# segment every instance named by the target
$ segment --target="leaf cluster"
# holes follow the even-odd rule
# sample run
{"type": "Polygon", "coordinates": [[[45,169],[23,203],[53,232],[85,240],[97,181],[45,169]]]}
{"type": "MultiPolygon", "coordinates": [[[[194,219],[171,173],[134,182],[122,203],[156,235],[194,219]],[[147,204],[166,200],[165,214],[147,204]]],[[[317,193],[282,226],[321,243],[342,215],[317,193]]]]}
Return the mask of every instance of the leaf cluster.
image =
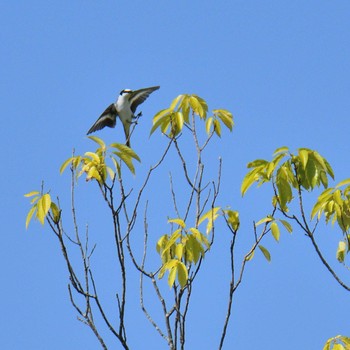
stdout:
{"type": "Polygon", "coordinates": [[[312,210],[311,215],[312,219],[317,216],[318,221],[323,214],[327,223],[331,222],[333,226],[336,222],[344,236],[344,240],[339,242],[336,256],[339,262],[343,263],[346,255],[350,249],[349,241],[350,237],[349,233],[350,227],[350,178],[341,182],[333,188],[329,188],[323,191],[318,198],[312,210]],[[341,186],[347,186],[342,189],[341,186]]]}
{"type": "Polygon", "coordinates": [[[266,160],[260,159],[250,162],[247,166],[250,170],[245,177],[241,186],[241,190],[242,196],[256,181],[259,186],[267,182],[272,182],[277,191],[277,197],[275,199],[283,211],[288,211],[287,204],[291,202],[293,198],[293,188],[298,190],[302,188],[309,191],[322,185],[326,189],[328,186],[328,177],[334,178],[333,170],[325,158],[321,156],[318,152],[305,148],[300,148],[296,155],[292,154],[287,147],[280,147],[273,153],[273,158],[270,162],[266,160]]]}
{"type": "Polygon", "coordinates": [[[132,174],[135,174],[135,168],[133,163],[133,159],[140,161],[140,159],[134,151],[126,145],[118,143],[112,143],[109,147],[99,138],[95,136],[90,136],[88,137],[99,145],[95,152],[85,152],[85,154],[81,156],[73,156],[67,159],[62,165],[60,169],[60,174],[70,165],[74,170],[78,170],[77,177],[79,177],[83,174],[86,174],[86,181],[95,180],[100,184],[104,184],[107,179],[107,174],[113,180],[117,171],[119,178],[121,175],[121,163],[125,164],[132,174]],[[110,159],[114,166],[114,170],[106,164],[106,159],[110,159]]]}
{"type": "Polygon", "coordinates": [[[327,341],[323,349],[324,350],[350,350],[350,338],[345,336],[338,335],[338,336],[331,338],[327,341]]]}
{"type": "Polygon", "coordinates": [[[189,273],[191,266],[197,264],[199,260],[205,256],[205,252],[210,249],[210,243],[207,237],[212,230],[214,222],[219,215],[220,207],[215,207],[209,211],[200,218],[196,227],[193,227],[187,228],[184,220],[180,218],[169,219],[167,222],[177,226],[178,228],[170,234],[166,234],[160,237],[156,245],[156,249],[162,260],[162,265],[158,275],[159,279],[163,278],[165,273],[169,271],[168,280],[169,287],[173,287],[176,278],[182,289],[186,286],[189,277],[189,273]],[[206,234],[203,234],[197,227],[207,219],[206,234]]]}
{"type": "Polygon", "coordinates": [[[45,219],[51,209],[52,216],[54,223],[58,223],[60,219],[61,211],[56,204],[52,201],[49,193],[42,194],[38,191],[33,191],[26,194],[25,193],[25,197],[32,197],[31,202],[32,206],[27,215],[26,220],[26,228],[28,228],[29,224],[33,217],[39,221],[43,226],[45,219]]]}
{"type": "Polygon", "coordinates": [[[232,115],[229,111],[222,109],[216,109],[212,111],[213,115],[211,117],[207,118],[208,107],[206,101],[200,97],[194,94],[182,94],[175,98],[172,102],[169,108],[163,109],[154,116],[153,121],[153,125],[151,131],[151,135],[157,129],[158,129],[172,139],[182,132],[184,125],[190,125],[190,115],[197,115],[200,119],[205,121],[205,128],[208,135],[210,135],[213,131],[220,137],[223,123],[231,132],[234,124],[232,115]]]}

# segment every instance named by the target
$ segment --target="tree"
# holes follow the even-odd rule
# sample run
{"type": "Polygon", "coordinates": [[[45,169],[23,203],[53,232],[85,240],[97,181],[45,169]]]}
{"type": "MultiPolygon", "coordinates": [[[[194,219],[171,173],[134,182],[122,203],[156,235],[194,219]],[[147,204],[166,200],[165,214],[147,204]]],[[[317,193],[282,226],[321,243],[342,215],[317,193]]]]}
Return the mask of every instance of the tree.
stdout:
{"type": "MultiPolygon", "coordinates": [[[[122,348],[129,349],[133,345],[126,335],[130,325],[125,321],[130,292],[129,284],[139,280],[139,298],[141,311],[171,350],[185,349],[187,319],[197,278],[202,273],[206,263],[205,258],[214,249],[228,249],[230,272],[228,279],[228,293],[226,315],[222,322],[222,330],[217,336],[219,349],[223,348],[230,319],[234,294],[242,282],[247,264],[253,259],[256,250],[260,251],[269,262],[271,258],[269,250],[262,244],[266,236],[271,234],[278,242],[281,227],[290,232],[296,227],[301,229],[310,240],[319,259],[341,287],[350,289],[333,270],[322,254],[315,237],[316,226],[323,216],[327,222],[336,223],[343,234],[337,253],[338,261],[345,265],[345,259],[349,249],[350,205],[350,180],[343,181],[331,189],[327,185],[334,176],[333,171],[327,160],[314,150],[301,148],[294,154],[286,147],[277,149],[271,161],[258,159],[248,164],[249,170],[242,183],[241,191],[243,196],[254,183],[270,185],[272,190],[271,206],[266,216],[253,223],[251,246],[243,255],[243,259],[239,260],[236,253],[240,225],[239,212],[230,208],[226,203],[218,203],[221,189],[225,184],[221,184],[222,161],[219,156],[213,173],[213,161],[207,167],[206,152],[215,137],[221,137],[223,127],[233,131],[233,114],[223,109],[213,110],[210,118],[206,101],[195,95],[180,95],[166,108],[154,115],[151,133],[159,131],[166,136],[167,142],[157,159],[142,176],[136,175],[135,162],[141,162],[140,157],[130,148],[117,142],[107,146],[103,140],[93,135],[89,138],[99,146],[94,152],[86,152],[82,155],[73,155],[61,165],[61,173],[70,167],[71,177],[71,199],[72,229],[67,229],[66,221],[69,212],[61,206],[59,197],[54,201],[49,191],[44,190],[29,192],[26,196],[31,198],[31,207],[26,220],[26,227],[34,217],[43,224],[47,222],[58,241],[67,268],[69,279],[68,291],[70,300],[78,315],[80,321],[88,325],[104,349],[108,348],[104,336],[106,331],[112,332],[122,348]],[[118,267],[115,307],[118,321],[113,321],[105,307],[92,261],[96,245],[90,246],[91,234],[88,226],[82,236],[76,213],[76,183],[83,175],[88,182],[96,184],[110,217],[114,241],[115,257],[118,267]],[[151,202],[152,180],[162,175],[161,170],[169,158],[172,163],[176,157],[182,165],[169,175],[172,212],[161,217],[161,203],[155,203],[158,229],[152,228],[152,237],[163,229],[165,220],[168,224],[167,234],[158,234],[155,250],[150,243],[149,206],[151,202]],[[150,309],[145,299],[145,288],[153,288],[154,296],[162,312],[162,321],[154,316],[154,304],[150,309]],[[322,187],[324,189],[318,197],[310,213],[305,212],[304,196],[322,187]],[[226,247],[215,247],[216,227],[231,233],[226,247]],[[159,254],[158,264],[152,267],[150,255],[159,254]],[[142,250],[135,243],[135,236],[140,242],[140,229],[143,233],[142,250]],[[163,287],[166,276],[168,289],[163,287]]],[[[339,336],[328,341],[324,349],[349,346],[348,338],[339,336]]]]}

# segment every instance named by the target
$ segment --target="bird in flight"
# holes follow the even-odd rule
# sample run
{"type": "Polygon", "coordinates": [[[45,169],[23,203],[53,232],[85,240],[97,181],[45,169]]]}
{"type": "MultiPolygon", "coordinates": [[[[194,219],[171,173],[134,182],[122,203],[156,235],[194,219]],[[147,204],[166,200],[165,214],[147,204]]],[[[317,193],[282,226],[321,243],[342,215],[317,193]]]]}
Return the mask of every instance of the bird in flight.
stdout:
{"type": "MultiPolygon", "coordinates": [[[[116,123],[116,117],[118,116],[122,122],[126,139],[126,145],[130,148],[130,127],[134,118],[136,118],[135,114],[137,107],[147,99],[151,93],[160,88],[160,86],[155,86],[153,87],[145,88],[133,91],[129,89],[125,89],[121,91],[116,102],[107,107],[106,109],[100,116],[87,133],[88,136],[91,133],[99,130],[107,126],[113,128],[115,127],[116,123]]],[[[140,116],[141,112],[137,115],[140,116]]]]}

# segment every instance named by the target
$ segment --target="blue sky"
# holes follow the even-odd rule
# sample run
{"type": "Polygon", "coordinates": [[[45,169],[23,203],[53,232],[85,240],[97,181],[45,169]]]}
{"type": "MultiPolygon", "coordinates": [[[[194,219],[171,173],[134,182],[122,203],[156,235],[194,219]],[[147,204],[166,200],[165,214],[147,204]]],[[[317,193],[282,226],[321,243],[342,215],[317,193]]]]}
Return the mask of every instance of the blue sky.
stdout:
{"type": "MultiPolygon", "coordinates": [[[[269,158],[277,147],[287,145],[293,150],[303,146],[316,149],[332,163],[337,181],[350,177],[349,147],[350,73],[350,2],[346,1],[175,1],[22,1],[0,2],[0,67],[1,71],[0,88],[3,128],[0,144],[2,152],[1,211],[1,230],[3,241],[0,250],[2,285],[1,291],[0,346],[5,349],[97,349],[98,345],[90,330],[77,321],[67,295],[67,274],[55,238],[48,229],[34,222],[26,232],[24,222],[29,206],[22,194],[39,188],[43,179],[47,189],[67,200],[69,193],[69,177],[58,173],[59,165],[70,156],[73,147],[80,153],[94,148],[85,133],[107,105],[112,102],[123,87],[135,89],[155,85],[161,86],[142,107],[143,117],[133,137],[133,146],[146,167],[153,162],[165,141],[159,134],[148,138],[152,115],[169,104],[179,93],[195,93],[207,100],[210,109],[225,108],[233,113],[236,126],[232,134],[226,132],[210,150],[209,159],[222,155],[225,187],[220,201],[239,210],[243,221],[242,242],[251,235],[252,221],[264,216],[269,205],[268,190],[252,190],[242,201],[239,190],[248,162],[257,158],[269,158]]],[[[268,263],[258,254],[248,267],[244,282],[234,299],[233,313],[225,348],[276,349],[321,349],[326,339],[337,334],[349,335],[347,311],[349,304],[348,294],[337,285],[318,260],[303,233],[296,229],[291,236],[284,232],[278,245],[271,238],[265,245],[271,250],[272,262],[268,263]]],[[[220,246],[222,238],[206,262],[206,269],[200,277],[190,319],[195,325],[189,329],[188,349],[213,349],[217,347],[227,288],[220,266],[225,266],[226,248],[220,246]]],[[[110,272],[109,257],[103,247],[109,239],[97,234],[109,228],[96,188],[83,182],[77,188],[82,202],[80,221],[82,227],[88,222],[100,249],[95,258],[96,270],[110,272]]],[[[132,349],[165,348],[146,319],[132,316],[139,307],[136,303],[129,308],[129,320],[134,326],[130,331],[132,349]]],[[[347,282],[350,278],[334,258],[340,232],[322,226],[319,232],[320,243],[332,265],[347,282]]],[[[123,134],[119,124],[116,129],[101,131],[98,135],[108,142],[123,141],[123,134]]],[[[163,195],[154,194],[155,206],[162,206],[163,195]]],[[[169,189],[168,176],[155,185],[169,189]]]]}

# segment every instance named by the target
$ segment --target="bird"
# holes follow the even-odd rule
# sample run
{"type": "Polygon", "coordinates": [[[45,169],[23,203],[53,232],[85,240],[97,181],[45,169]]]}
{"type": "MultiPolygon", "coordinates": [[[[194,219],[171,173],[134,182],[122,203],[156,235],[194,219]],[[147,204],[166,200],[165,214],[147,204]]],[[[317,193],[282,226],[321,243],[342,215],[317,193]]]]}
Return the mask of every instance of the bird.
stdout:
{"type": "Polygon", "coordinates": [[[110,104],[92,126],[87,133],[87,135],[93,132],[100,130],[106,126],[114,128],[116,124],[116,118],[119,117],[123,125],[125,135],[126,139],[126,145],[130,148],[130,127],[134,119],[143,114],[139,113],[136,117],[135,114],[137,107],[147,99],[151,93],[159,89],[161,86],[152,86],[154,87],[143,88],[135,91],[128,89],[123,89],[120,93],[115,103],[110,104]]]}

